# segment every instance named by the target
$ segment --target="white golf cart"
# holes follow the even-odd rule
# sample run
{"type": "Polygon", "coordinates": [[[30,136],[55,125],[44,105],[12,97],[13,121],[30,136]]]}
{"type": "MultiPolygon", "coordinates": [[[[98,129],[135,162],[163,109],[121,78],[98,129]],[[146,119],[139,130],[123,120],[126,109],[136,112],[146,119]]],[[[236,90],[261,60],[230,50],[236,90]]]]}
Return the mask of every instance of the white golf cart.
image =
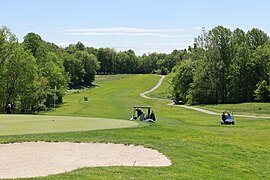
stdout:
{"type": "Polygon", "coordinates": [[[222,115],[221,124],[221,125],[225,124],[226,125],[232,125],[230,124],[235,125],[233,113],[232,116],[229,112],[225,111],[224,111],[222,115]]]}
{"type": "Polygon", "coordinates": [[[138,117],[140,121],[150,122],[154,123],[156,119],[155,116],[153,109],[151,112],[151,107],[149,106],[135,106],[134,105],[133,110],[134,108],[132,116],[130,119],[131,121],[132,119],[132,121],[137,119],[138,117]],[[147,112],[147,113],[146,115],[143,110],[144,108],[147,112]],[[136,113],[137,111],[137,115],[136,117],[136,113]]]}

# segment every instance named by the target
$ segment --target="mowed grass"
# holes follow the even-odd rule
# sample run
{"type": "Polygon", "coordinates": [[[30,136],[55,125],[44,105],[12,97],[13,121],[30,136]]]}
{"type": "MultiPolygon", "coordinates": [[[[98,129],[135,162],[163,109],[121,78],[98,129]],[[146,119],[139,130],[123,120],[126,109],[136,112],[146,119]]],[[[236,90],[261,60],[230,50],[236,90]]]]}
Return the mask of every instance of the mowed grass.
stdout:
{"type": "Polygon", "coordinates": [[[81,117],[63,116],[52,116],[30,115],[0,115],[0,136],[5,135],[29,134],[60,132],[84,131],[106,129],[123,128],[130,127],[139,125],[138,123],[130,121],[126,121],[113,119],[103,118],[85,118],[81,117]]]}
{"type": "MultiPolygon", "coordinates": [[[[109,167],[87,168],[79,169],[71,172],[40,178],[38,179],[270,179],[270,119],[236,118],[236,126],[220,126],[220,117],[216,115],[209,115],[192,110],[166,105],[171,101],[165,100],[158,100],[144,99],[139,96],[140,93],[150,89],[155,85],[160,77],[156,75],[116,75],[114,76],[98,76],[95,84],[99,86],[95,88],[82,90],[80,94],[70,94],[65,97],[63,106],[56,109],[56,115],[88,117],[101,117],[121,119],[129,119],[132,113],[132,106],[139,105],[151,105],[155,111],[158,121],[154,124],[147,124],[131,128],[91,131],[56,133],[23,135],[5,136],[0,136],[0,142],[5,143],[11,142],[32,141],[60,141],[83,142],[105,142],[129,144],[141,145],[156,149],[168,157],[172,162],[172,166],[166,167],[109,167]],[[89,96],[89,101],[83,102],[83,96],[89,96]]],[[[156,91],[156,94],[162,94],[166,87],[162,86],[156,91]]]]}
{"type": "Polygon", "coordinates": [[[110,76],[97,76],[95,82],[96,88],[80,90],[81,93],[70,94],[65,96],[63,104],[61,108],[57,108],[56,113],[58,115],[68,115],[73,116],[111,118],[124,119],[129,120],[131,116],[133,111],[132,107],[136,105],[148,105],[148,101],[144,99],[140,98],[140,93],[150,89],[156,84],[160,77],[156,75],[114,75],[110,76]],[[84,102],[84,96],[87,96],[89,100],[84,102]]]}
{"type": "Polygon", "coordinates": [[[172,88],[170,80],[170,78],[171,77],[167,76],[163,79],[162,85],[157,89],[159,90],[156,90],[147,94],[147,96],[154,98],[168,99],[168,100],[173,98],[171,96],[172,88]]]}
{"type": "Polygon", "coordinates": [[[228,111],[235,114],[256,115],[254,116],[266,116],[270,117],[270,103],[260,103],[256,102],[252,103],[248,103],[232,104],[212,105],[202,105],[197,107],[221,113],[224,111],[228,111]]]}

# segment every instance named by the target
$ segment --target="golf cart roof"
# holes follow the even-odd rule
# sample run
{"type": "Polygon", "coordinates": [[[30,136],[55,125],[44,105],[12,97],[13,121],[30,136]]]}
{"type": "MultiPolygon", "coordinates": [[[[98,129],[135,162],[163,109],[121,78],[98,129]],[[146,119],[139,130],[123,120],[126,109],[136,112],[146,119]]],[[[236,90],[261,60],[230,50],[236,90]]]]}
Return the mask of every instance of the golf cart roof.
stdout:
{"type": "Polygon", "coordinates": [[[135,106],[132,108],[145,108],[150,109],[152,107],[150,106],[135,106]]]}

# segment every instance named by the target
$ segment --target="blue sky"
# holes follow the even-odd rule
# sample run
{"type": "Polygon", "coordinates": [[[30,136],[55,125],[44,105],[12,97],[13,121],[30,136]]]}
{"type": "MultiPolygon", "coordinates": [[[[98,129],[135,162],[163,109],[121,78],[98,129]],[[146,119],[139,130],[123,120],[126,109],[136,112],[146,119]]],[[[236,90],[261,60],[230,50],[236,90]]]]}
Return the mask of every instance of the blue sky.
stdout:
{"type": "Polygon", "coordinates": [[[99,0],[7,0],[1,1],[0,20],[0,26],[7,26],[18,38],[20,42],[27,33],[34,32],[38,34],[45,40],[63,46],[80,41],[87,46],[100,47],[107,47],[114,48],[118,51],[133,49],[139,55],[150,52],[162,52],[169,53],[175,49],[183,49],[193,44],[194,38],[201,34],[201,28],[205,27],[207,31],[216,26],[221,25],[231,29],[240,28],[247,31],[253,28],[258,28],[270,35],[270,13],[269,9],[270,5],[270,1],[264,0],[206,0],[202,1],[198,0],[99,0]]]}

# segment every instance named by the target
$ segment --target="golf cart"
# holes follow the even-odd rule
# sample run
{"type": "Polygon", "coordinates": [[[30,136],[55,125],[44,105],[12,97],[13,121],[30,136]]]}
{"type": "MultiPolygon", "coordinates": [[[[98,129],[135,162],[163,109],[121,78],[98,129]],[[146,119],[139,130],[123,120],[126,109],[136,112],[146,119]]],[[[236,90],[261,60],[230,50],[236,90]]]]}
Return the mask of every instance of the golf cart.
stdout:
{"type": "Polygon", "coordinates": [[[175,98],[172,99],[172,100],[175,105],[185,104],[184,103],[184,102],[179,99],[175,98]]]}
{"type": "Polygon", "coordinates": [[[138,117],[140,121],[150,122],[154,123],[156,119],[155,116],[153,109],[152,111],[150,106],[134,106],[133,108],[134,110],[131,118],[129,119],[132,120],[132,121],[137,119],[138,117]],[[146,115],[142,109],[144,109],[147,111],[146,115]],[[136,117],[136,113],[137,111],[137,115],[136,117]],[[150,114],[150,110],[151,112],[151,113],[150,114]]]}
{"type": "Polygon", "coordinates": [[[224,111],[222,115],[221,121],[221,125],[225,124],[226,125],[232,125],[230,124],[234,125],[235,124],[233,115],[232,115],[228,112],[224,111]]]}

